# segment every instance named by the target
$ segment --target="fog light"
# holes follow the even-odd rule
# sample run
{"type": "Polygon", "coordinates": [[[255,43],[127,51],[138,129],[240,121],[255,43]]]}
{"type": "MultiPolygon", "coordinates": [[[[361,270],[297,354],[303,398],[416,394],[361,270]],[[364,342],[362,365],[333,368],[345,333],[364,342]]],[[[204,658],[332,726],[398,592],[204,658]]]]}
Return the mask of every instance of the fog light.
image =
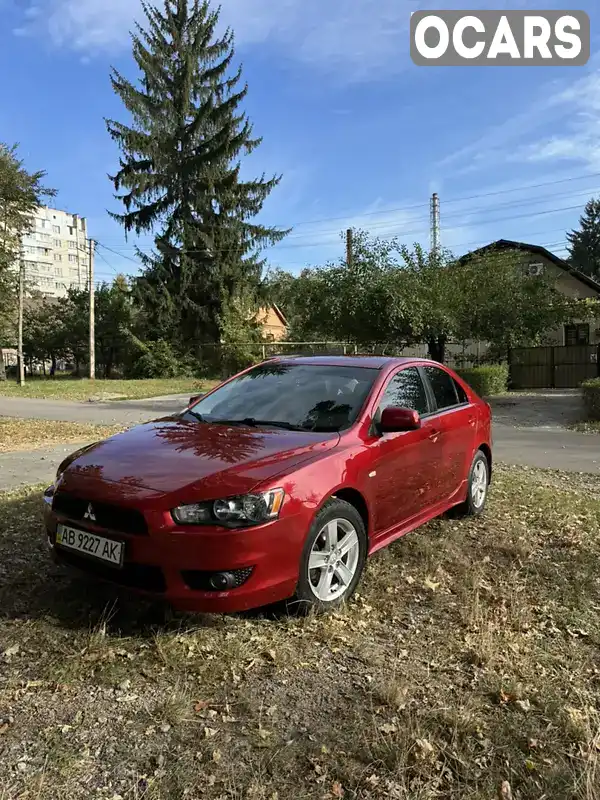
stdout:
{"type": "Polygon", "coordinates": [[[209,582],[212,589],[216,591],[227,591],[236,588],[237,585],[235,576],[231,573],[215,573],[210,577],[209,582]]]}

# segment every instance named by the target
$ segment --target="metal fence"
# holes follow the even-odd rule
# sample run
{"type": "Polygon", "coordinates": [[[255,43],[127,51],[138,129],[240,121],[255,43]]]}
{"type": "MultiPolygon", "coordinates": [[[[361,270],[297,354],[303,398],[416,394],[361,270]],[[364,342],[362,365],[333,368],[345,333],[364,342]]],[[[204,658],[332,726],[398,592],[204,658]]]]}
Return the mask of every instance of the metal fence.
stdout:
{"type": "Polygon", "coordinates": [[[512,389],[565,388],[577,388],[586,380],[600,376],[600,345],[582,345],[580,346],[548,346],[524,348],[514,348],[509,355],[510,384],[512,389]]]}

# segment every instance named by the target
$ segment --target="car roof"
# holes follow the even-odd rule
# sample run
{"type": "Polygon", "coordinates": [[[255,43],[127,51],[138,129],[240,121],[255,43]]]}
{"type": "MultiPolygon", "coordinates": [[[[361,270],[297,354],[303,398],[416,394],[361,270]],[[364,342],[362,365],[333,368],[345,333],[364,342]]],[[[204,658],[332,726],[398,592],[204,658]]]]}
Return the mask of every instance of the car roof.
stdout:
{"type": "Polygon", "coordinates": [[[276,361],[280,363],[290,363],[306,365],[345,366],[357,366],[379,370],[416,362],[427,363],[435,363],[430,360],[418,357],[397,357],[362,355],[339,356],[333,355],[309,356],[280,355],[266,360],[269,361],[276,361]]]}

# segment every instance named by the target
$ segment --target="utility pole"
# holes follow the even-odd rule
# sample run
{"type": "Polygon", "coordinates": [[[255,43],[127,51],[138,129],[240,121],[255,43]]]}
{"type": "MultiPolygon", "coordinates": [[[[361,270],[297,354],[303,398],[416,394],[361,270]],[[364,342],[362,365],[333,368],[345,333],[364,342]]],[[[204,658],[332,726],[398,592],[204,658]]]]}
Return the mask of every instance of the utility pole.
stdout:
{"type": "Polygon", "coordinates": [[[89,241],[89,376],[91,380],[95,380],[95,298],[94,275],[94,242],[91,238],[89,241]]]}
{"type": "Polygon", "coordinates": [[[19,264],[19,285],[18,308],[18,358],[19,380],[19,385],[23,386],[25,383],[25,375],[23,349],[23,325],[24,303],[24,260],[23,249],[21,245],[19,264]]]}
{"type": "Polygon", "coordinates": [[[434,193],[431,199],[430,226],[431,248],[432,252],[436,253],[439,252],[440,244],[440,206],[438,194],[434,193]]]}
{"type": "Polygon", "coordinates": [[[348,268],[352,267],[353,263],[353,230],[349,228],[346,232],[346,263],[348,268]]]}

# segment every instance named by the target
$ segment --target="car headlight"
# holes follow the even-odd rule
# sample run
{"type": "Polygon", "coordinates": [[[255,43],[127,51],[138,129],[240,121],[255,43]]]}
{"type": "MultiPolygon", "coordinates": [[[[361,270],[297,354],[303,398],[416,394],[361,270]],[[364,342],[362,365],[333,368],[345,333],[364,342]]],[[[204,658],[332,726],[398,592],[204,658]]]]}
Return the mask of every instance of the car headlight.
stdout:
{"type": "Polygon", "coordinates": [[[226,527],[242,527],[256,525],[271,521],[278,518],[283,502],[285,493],[283,489],[275,489],[264,493],[230,497],[218,500],[180,506],[172,510],[172,516],[176,523],[183,525],[222,525],[226,527]]]}

